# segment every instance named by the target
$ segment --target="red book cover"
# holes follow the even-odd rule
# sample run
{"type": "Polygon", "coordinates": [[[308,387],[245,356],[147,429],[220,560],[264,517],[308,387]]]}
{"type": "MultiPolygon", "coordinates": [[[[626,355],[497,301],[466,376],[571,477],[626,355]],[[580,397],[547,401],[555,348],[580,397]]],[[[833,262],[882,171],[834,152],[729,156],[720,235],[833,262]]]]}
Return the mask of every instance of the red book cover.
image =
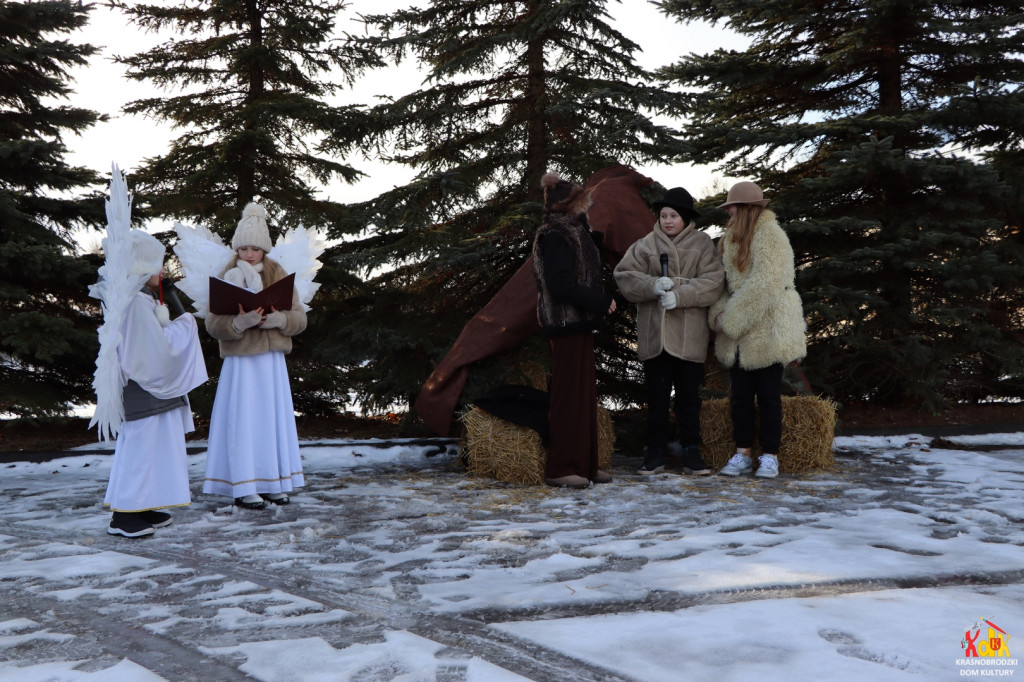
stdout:
{"type": "Polygon", "coordinates": [[[239,313],[239,303],[244,311],[248,312],[261,307],[265,313],[270,313],[272,308],[279,311],[290,310],[292,306],[294,283],[294,273],[289,275],[257,293],[236,286],[226,281],[210,276],[209,281],[209,309],[211,313],[221,315],[235,315],[239,313]]]}

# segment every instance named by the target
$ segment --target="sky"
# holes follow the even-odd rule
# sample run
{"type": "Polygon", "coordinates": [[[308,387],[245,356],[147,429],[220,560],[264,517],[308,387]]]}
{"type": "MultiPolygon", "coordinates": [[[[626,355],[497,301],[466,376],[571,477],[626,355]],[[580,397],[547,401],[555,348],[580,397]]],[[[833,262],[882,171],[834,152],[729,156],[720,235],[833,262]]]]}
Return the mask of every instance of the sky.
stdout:
{"type": "Polygon", "coordinates": [[[173,511],[174,523],[144,541],[107,536],[108,513],[100,507],[111,458],[89,447],[48,462],[0,464],[5,497],[0,549],[0,680],[90,682],[213,679],[380,681],[640,680],[644,682],[943,681],[1024,675],[1024,533],[1024,432],[953,437],[945,448],[920,435],[836,438],[836,471],[764,479],[633,474],[640,459],[616,457],[613,483],[581,490],[513,486],[465,475],[448,441],[303,441],[301,450],[307,483],[287,505],[258,512],[234,508],[228,499],[200,494],[205,443],[189,456],[193,504],[173,511]],[[994,634],[1006,657],[983,656],[994,634]]]}
{"type": "MultiPolygon", "coordinates": [[[[121,113],[122,107],[130,101],[163,94],[150,85],[126,79],[122,67],[113,63],[112,56],[135,54],[161,43],[169,37],[146,33],[127,23],[122,14],[97,4],[92,11],[90,24],[80,39],[103,49],[85,68],[71,71],[76,83],[72,104],[109,115],[110,120],[96,126],[78,138],[67,139],[69,162],[109,174],[112,162],[129,173],[144,159],[164,153],[174,133],[165,123],[139,116],[128,116],[121,113]]],[[[646,69],[666,65],[691,52],[704,53],[722,47],[738,48],[743,42],[738,35],[723,28],[706,25],[685,26],[669,21],[651,4],[642,0],[626,0],[621,3],[609,2],[608,10],[617,29],[643,48],[637,60],[646,69]]],[[[370,175],[356,185],[334,184],[324,190],[331,200],[348,203],[369,199],[412,178],[413,172],[406,168],[381,165],[371,160],[352,159],[353,165],[370,175]]],[[[403,94],[417,88],[422,77],[410,62],[382,73],[375,72],[360,80],[349,94],[352,102],[371,103],[382,94],[403,94]]],[[[683,185],[697,197],[720,190],[722,179],[709,168],[685,164],[649,165],[637,169],[668,187],[683,185]]],[[[343,29],[356,34],[363,29],[354,19],[359,13],[377,13],[412,4],[402,0],[353,0],[342,24],[343,29]]]]}

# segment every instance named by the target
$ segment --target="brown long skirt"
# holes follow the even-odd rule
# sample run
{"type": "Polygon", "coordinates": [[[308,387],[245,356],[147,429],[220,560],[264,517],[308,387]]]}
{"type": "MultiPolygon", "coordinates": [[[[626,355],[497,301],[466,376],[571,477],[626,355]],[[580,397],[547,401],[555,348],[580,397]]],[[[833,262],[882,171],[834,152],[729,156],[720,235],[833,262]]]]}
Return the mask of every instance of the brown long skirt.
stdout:
{"type": "Polygon", "coordinates": [[[597,412],[597,395],[593,332],[550,339],[552,362],[549,419],[550,438],[545,474],[547,478],[557,478],[574,474],[593,480],[597,471],[598,461],[597,412]]]}

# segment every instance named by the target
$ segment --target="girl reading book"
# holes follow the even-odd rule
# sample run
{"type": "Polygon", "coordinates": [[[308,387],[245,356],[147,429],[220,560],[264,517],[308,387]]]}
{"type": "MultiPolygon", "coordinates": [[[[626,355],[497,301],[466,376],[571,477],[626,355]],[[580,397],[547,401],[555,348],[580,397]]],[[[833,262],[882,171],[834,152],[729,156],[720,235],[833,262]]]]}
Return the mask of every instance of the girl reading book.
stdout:
{"type": "MultiPolygon", "coordinates": [[[[206,470],[203,493],[233,496],[236,505],[248,509],[263,509],[267,500],[280,505],[289,503],[289,493],[304,484],[289,379],[284,356],[292,350],[292,337],[305,330],[307,319],[297,295],[293,291],[291,308],[287,310],[257,308],[246,312],[240,304],[238,314],[207,314],[206,329],[218,342],[223,363],[211,417],[206,470]]],[[[236,254],[220,277],[234,285],[258,292],[286,277],[284,268],[265,254],[272,248],[265,209],[251,202],[245,209],[231,241],[236,254]]]]}

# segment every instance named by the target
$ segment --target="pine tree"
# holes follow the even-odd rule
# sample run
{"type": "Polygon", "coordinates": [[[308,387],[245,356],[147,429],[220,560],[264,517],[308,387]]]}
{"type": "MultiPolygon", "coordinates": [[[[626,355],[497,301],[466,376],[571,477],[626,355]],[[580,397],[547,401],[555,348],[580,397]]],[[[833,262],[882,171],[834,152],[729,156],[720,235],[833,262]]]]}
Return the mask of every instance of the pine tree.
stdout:
{"type": "MultiPolygon", "coordinates": [[[[338,105],[334,97],[368,66],[381,64],[376,55],[336,37],[336,19],[345,6],[342,0],[314,0],[298,3],[287,0],[206,0],[176,4],[114,3],[145,30],[172,30],[178,36],[144,53],[119,58],[131,79],[151,82],[175,93],[131,102],[126,112],[142,114],[171,123],[180,133],[166,154],[148,160],[131,176],[138,215],[198,222],[230,238],[245,204],[256,199],[268,210],[273,238],[281,227],[324,227],[332,237],[341,237],[353,222],[345,206],[325,197],[324,187],[334,181],[354,182],[363,175],[342,159],[367,123],[359,105],[338,105]]],[[[307,413],[329,414],[348,394],[339,365],[319,352],[319,341],[330,329],[329,321],[343,313],[335,282],[347,277],[336,269],[333,252],[326,255],[318,279],[322,285],[313,302],[308,329],[290,359],[297,410],[307,413]]],[[[210,401],[213,385],[207,385],[195,398],[200,409],[210,401]]],[[[215,346],[207,340],[207,357],[216,358],[215,346]]],[[[216,360],[210,363],[212,374],[217,374],[216,360]]]]}
{"type": "Polygon", "coordinates": [[[16,2],[0,1],[0,298],[0,412],[33,417],[64,415],[74,406],[92,401],[91,377],[97,350],[98,306],[88,298],[88,285],[95,282],[98,260],[76,256],[71,234],[77,229],[102,225],[102,198],[97,191],[101,179],[92,171],[67,164],[65,138],[86,130],[101,118],[97,113],[64,105],[71,91],[70,69],[84,64],[97,49],[87,44],[75,44],[68,37],[87,24],[90,6],[67,0],[16,2]]]}
{"type": "Polygon", "coordinates": [[[345,4],[340,0],[316,0],[300,3],[283,0],[205,0],[175,4],[114,3],[137,25],[148,31],[171,30],[180,35],[146,52],[116,59],[127,67],[127,78],[150,82],[176,94],[133,101],[126,106],[126,113],[141,114],[172,124],[180,133],[166,154],[147,160],[133,176],[137,204],[152,216],[194,220],[227,231],[234,227],[245,204],[258,198],[274,217],[286,224],[331,225],[345,212],[339,204],[318,197],[323,185],[334,180],[355,181],[362,175],[354,167],[333,158],[344,153],[355,136],[353,130],[364,124],[358,106],[338,106],[327,101],[340,89],[339,79],[351,82],[366,65],[380,64],[375,56],[334,39],[335,19],[345,4]]]}
{"type": "MultiPolygon", "coordinates": [[[[337,351],[361,366],[361,400],[377,407],[410,401],[466,323],[526,259],[540,218],[541,176],[550,169],[577,183],[605,165],[674,160],[686,149],[671,129],[652,120],[655,114],[670,112],[677,95],[652,85],[652,78],[633,58],[640,48],[610,25],[605,0],[497,0],[485,3],[439,0],[426,6],[366,18],[374,37],[360,43],[397,61],[415,57],[427,72],[422,89],[386,102],[372,110],[374,145],[369,149],[387,161],[416,169],[415,180],[383,194],[366,205],[368,229],[364,238],[348,245],[347,262],[372,274],[371,280],[352,289],[353,315],[336,339],[337,351]]],[[[499,374],[509,363],[496,358],[491,369],[499,374]]]]}
{"type": "Polygon", "coordinates": [[[694,161],[717,164],[728,174],[761,182],[789,231],[798,259],[798,284],[809,320],[809,353],[805,365],[813,385],[839,399],[916,404],[928,407],[1018,393],[1024,364],[1020,340],[1020,290],[1024,270],[1018,224],[1005,209],[1011,191],[1010,166],[993,163],[994,155],[1021,149],[1024,16],[1019,2],[936,2],[860,0],[775,0],[754,5],[726,0],[666,0],[659,4],[667,14],[684,21],[721,21],[751,39],[749,49],[686,57],[662,73],[671,80],[695,88],[686,106],[686,137],[694,146],[694,161]]]}

